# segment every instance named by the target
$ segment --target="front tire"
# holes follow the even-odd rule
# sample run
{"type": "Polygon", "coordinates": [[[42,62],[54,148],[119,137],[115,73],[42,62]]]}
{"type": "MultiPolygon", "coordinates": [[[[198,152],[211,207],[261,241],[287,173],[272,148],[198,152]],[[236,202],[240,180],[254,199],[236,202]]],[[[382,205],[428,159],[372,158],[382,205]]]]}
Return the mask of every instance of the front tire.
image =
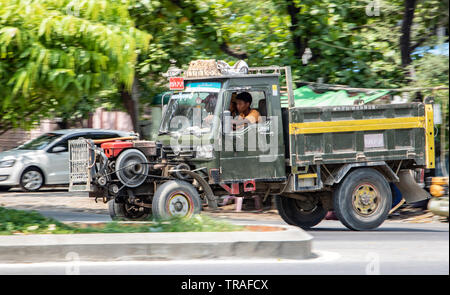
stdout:
{"type": "Polygon", "coordinates": [[[277,209],[279,214],[286,223],[300,227],[304,229],[308,229],[320,223],[326,216],[327,212],[320,203],[314,205],[308,204],[309,208],[306,208],[304,202],[292,198],[280,196],[276,196],[275,199],[277,209]]]}
{"type": "Polygon", "coordinates": [[[375,229],[381,225],[387,218],[392,204],[392,196],[389,184],[381,173],[374,169],[370,168],[361,168],[351,172],[345,178],[335,191],[333,199],[335,213],[339,220],[349,229],[358,231],[375,229]]]}
{"type": "Polygon", "coordinates": [[[151,210],[148,208],[135,206],[127,202],[119,203],[116,202],[114,198],[108,201],[108,207],[110,216],[112,220],[118,221],[122,220],[135,221],[139,221],[148,220],[151,214],[151,210]]]}
{"type": "Polygon", "coordinates": [[[152,206],[153,215],[158,219],[166,219],[173,216],[186,217],[190,217],[195,214],[199,214],[202,208],[202,205],[200,197],[196,189],[188,182],[179,180],[170,180],[158,187],[153,197],[152,206]]]}
{"type": "Polygon", "coordinates": [[[20,185],[22,189],[26,191],[33,192],[37,191],[43,186],[44,182],[44,177],[40,169],[39,169],[35,167],[31,167],[31,168],[26,169],[22,174],[20,178],[20,185]]]}

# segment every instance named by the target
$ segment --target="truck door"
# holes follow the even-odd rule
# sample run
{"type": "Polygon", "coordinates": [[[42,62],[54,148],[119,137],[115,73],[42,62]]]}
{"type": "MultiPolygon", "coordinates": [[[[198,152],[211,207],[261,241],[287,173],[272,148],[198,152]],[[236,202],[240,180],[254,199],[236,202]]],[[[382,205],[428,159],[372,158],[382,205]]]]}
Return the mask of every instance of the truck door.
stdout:
{"type": "MultiPolygon", "coordinates": [[[[252,101],[251,108],[258,110],[261,116],[261,121],[257,124],[251,124],[243,128],[226,133],[222,127],[222,142],[220,154],[220,178],[222,182],[227,182],[245,180],[251,180],[278,181],[285,178],[284,159],[284,154],[283,143],[279,141],[278,131],[283,129],[279,125],[278,118],[273,118],[273,109],[271,93],[268,88],[248,88],[246,91],[252,95],[252,101]]],[[[232,96],[242,91],[229,90],[224,92],[223,110],[229,110],[232,96]]],[[[223,124],[228,124],[227,120],[223,119],[223,124]]]]}

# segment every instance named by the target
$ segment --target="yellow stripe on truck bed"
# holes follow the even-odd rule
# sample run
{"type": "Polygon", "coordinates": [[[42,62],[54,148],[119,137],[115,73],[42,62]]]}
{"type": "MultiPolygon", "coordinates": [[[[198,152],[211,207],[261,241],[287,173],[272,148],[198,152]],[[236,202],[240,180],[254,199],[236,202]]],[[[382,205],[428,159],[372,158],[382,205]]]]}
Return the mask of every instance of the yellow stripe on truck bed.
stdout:
{"type": "Polygon", "coordinates": [[[425,117],[419,117],[387,118],[385,119],[364,119],[336,121],[296,123],[291,123],[289,126],[289,134],[305,134],[324,133],[339,132],[362,131],[396,129],[425,128],[425,117]]]}

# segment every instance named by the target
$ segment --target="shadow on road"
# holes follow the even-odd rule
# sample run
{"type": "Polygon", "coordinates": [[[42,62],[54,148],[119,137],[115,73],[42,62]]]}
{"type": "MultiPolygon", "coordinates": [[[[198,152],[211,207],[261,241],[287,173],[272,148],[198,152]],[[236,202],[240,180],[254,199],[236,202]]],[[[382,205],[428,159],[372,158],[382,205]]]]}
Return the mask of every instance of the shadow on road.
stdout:
{"type": "Polygon", "coordinates": [[[352,232],[359,233],[359,232],[363,233],[372,232],[448,232],[448,228],[447,230],[443,229],[442,230],[436,229],[410,228],[400,227],[396,227],[378,228],[373,230],[361,231],[353,231],[344,227],[340,228],[330,227],[323,227],[319,228],[315,228],[304,230],[307,232],[331,232],[329,231],[336,232],[352,232]]]}

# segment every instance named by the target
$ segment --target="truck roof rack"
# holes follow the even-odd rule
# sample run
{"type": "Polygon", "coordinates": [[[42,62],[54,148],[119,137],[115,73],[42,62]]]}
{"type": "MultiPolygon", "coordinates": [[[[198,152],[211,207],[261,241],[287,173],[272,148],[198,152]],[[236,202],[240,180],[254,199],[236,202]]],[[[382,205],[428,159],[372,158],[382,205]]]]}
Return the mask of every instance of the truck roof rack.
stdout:
{"type": "Polygon", "coordinates": [[[227,78],[237,78],[271,76],[280,76],[284,74],[285,76],[286,85],[279,87],[286,89],[288,98],[287,100],[289,107],[295,106],[293,92],[291,70],[291,66],[275,66],[277,65],[258,67],[250,67],[243,61],[239,61],[232,67],[223,61],[217,61],[213,59],[209,60],[201,60],[191,61],[188,69],[186,70],[180,69],[172,65],[163,76],[168,78],[175,77],[182,77],[187,80],[196,79],[227,78]]]}

